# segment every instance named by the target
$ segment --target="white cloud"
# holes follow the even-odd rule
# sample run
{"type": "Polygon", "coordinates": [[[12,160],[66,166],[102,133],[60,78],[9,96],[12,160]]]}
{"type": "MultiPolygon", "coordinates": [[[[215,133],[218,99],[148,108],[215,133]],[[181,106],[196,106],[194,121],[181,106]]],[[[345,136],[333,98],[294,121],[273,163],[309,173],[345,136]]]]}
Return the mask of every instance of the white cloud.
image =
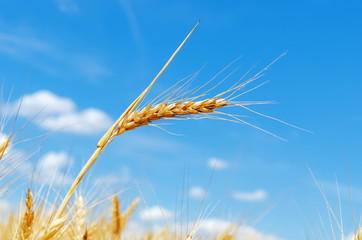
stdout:
{"type": "MultiPolygon", "coordinates": [[[[41,90],[29,95],[25,95],[21,103],[19,114],[21,116],[28,117],[36,114],[40,115],[36,119],[39,126],[49,130],[61,130],[63,131],[81,134],[91,134],[105,131],[113,122],[109,116],[104,112],[98,109],[90,108],[80,111],[76,109],[76,105],[70,98],[60,97],[49,91],[41,90]]],[[[7,108],[7,110],[13,113],[17,110],[21,100],[19,98],[15,103],[11,103],[7,108]]]]}
{"type": "Polygon", "coordinates": [[[235,191],[232,193],[232,197],[236,200],[240,201],[255,202],[260,202],[266,200],[266,199],[268,196],[267,192],[265,190],[260,189],[250,192],[235,191]]]}
{"type": "Polygon", "coordinates": [[[278,240],[279,238],[273,235],[264,234],[249,226],[243,226],[245,225],[238,226],[234,223],[229,221],[224,220],[215,218],[211,218],[205,220],[200,223],[199,228],[199,234],[205,235],[209,237],[212,236],[218,236],[228,229],[228,228],[232,227],[233,231],[235,228],[236,230],[234,235],[235,239],[244,240],[250,239],[257,240],[278,240]]]}
{"type": "Polygon", "coordinates": [[[44,119],[46,120],[41,121],[40,124],[43,127],[50,130],[57,130],[61,129],[65,131],[70,132],[82,134],[91,134],[101,132],[107,130],[112,124],[111,120],[107,114],[100,110],[92,108],[87,109],[80,112],[72,112],[55,116],[49,116],[44,119]]]}
{"type": "Polygon", "coordinates": [[[140,212],[140,218],[144,221],[163,221],[165,218],[166,220],[171,218],[173,214],[172,213],[170,210],[157,206],[153,206],[140,212]]]}
{"type": "Polygon", "coordinates": [[[41,183],[49,185],[61,185],[62,183],[67,184],[71,183],[72,179],[68,176],[67,177],[66,173],[71,166],[74,161],[74,159],[64,152],[49,152],[40,158],[39,163],[39,174],[38,178],[41,183]]]}
{"type": "Polygon", "coordinates": [[[205,196],[206,190],[199,186],[195,186],[190,189],[189,196],[192,198],[198,199],[202,199],[205,196]]]}
{"type": "Polygon", "coordinates": [[[210,158],[208,161],[208,166],[213,169],[214,168],[216,169],[214,170],[219,170],[226,169],[228,167],[228,163],[225,161],[221,159],[217,158],[210,158]]]}
{"type": "MultiPolygon", "coordinates": [[[[29,116],[36,113],[45,114],[63,114],[75,111],[76,106],[72,100],[64,97],[60,97],[49,91],[41,90],[29,95],[24,95],[19,112],[19,116],[29,116]]],[[[16,102],[15,106],[19,106],[21,100],[20,99],[16,102]]]]}
{"type": "Polygon", "coordinates": [[[210,218],[205,220],[204,220],[200,223],[199,228],[200,232],[205,233],[211,235],[218,235],[222,233],[224,231],[230,226],[231,226],[231,222],[219,219],[214,218],[210,218]]]}

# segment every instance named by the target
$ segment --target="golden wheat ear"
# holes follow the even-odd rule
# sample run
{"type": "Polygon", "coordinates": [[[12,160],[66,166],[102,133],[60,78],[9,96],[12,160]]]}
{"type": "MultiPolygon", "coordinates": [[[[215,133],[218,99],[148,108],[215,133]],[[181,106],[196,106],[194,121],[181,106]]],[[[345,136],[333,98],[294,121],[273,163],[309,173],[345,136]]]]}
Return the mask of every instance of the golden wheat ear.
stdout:
{"type": "Polygon", "coordinates": [[[8,137],[1,143],[0,148],[0,161],[5,154],[9,145],[10,139],[10,137],[8,137]]]}
{"type": "Polygon", "coordinates": [[[120,208],[120,204],[119,200],[117,196],[112,197],[112,210],[111,208],[112,216],[111,229],[113,237],[113,238],[118,239],[119,239],[122,232],[126,226],[129,218],[134,211],[138,204],[139,204],[140,200],[139,198],[135,199],[129,207],[125,212],[124,214],[121,214],[120,208]]]}
{"type": "Polygon", "coordinates": [[[30,239],[31,233],[32,235],[32,230],[34,218],[33,201],[33,195],[31,190],[29,189],[28,189],[25,203],[26,207],[26,211],[25,212],[22,220],[19,239],[24,240],[30,239]]]}
{"type": "Polygon", "coordinates": [[[141,101],[149,91],[153,85],[169,65],[174,58],[197,27],[199,23],[198,22],[180,45],[172,55],[161,70],[156,76],[150,84],[136,99],[126,110],[104,135],[97,144],[97,148],[90,158],[84,166],[72,184],[65,197],[59,207],[54,217],[54,219],[60,218],[76,189],[83,177],[99,156],[108,144],[113,141],[114,137],[120,134],[118,128],[121,123],[123,124],[125,120],[129,118],[129,117],[139,104],[141,101]]]}
{"type": "Polygon", "coordinates": [[[114,239],[119,238],[121,233],[121,214],[119,204],[120,206],[119,198],[118,200],[117,196],[114,196],[112,199],[112,206],[111,211],[112,215],[111,228],[112,234],[114,239]]]}

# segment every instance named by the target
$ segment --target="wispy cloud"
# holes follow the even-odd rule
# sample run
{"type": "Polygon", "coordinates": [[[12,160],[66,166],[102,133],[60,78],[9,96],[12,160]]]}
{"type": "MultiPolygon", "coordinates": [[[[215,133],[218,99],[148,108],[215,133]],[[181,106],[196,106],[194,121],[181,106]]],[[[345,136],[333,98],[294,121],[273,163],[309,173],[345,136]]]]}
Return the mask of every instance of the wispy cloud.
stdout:
{"type": "Polygon", "coordinates": [[[339,190],[339,197],[342,199],[348,199],[349,201],[349,192],[351,192],[351,194],[352,200],[362,202],[362,188],[357,186],[352,185],[348,186],[348,184],[346,184],[338,183],[338,187],[336,182],[326,181],[320,181],[319,183],[323,188],[325,190],[329,192],[331,192],[337,195],[339,190]]]}
{"type": "Polygon", "coordinates": [[[233,199],[237,200],[238,201],[255,202],[259,202],[263,201],[267,199],[268,195],[266,191],[262,189],[260,189],[253,191],[249,192],[241,191],[233,191],[232,194],[233,199]]]}
{"type": "Polygon", "coordinates": [[[133,37],[138,46],[139,50],[143,52],[145,48],[144,46],[143,39],[139,26],[136,16],[134,12],[130,3],[133,1],[125,0],[120,0],[120,3],[127,17],[128,21],[129,22],[133,37]]]}
{"type": "Polygon", "coordinates": [[[92,78],[97,79],[102,77],[103,76],[107,76],[111,74],[111,71],[103,64],[102,60],[95,56],[91,56],[86,54],[77,54],[77,55],[70,57],[71,61],[74,65],[74,67],[78,70],[80,74],[85,76],[88,78],[92,78]]]}
{"type": "Polygon", "coordinates": [[[125,184],[131,181],[132,180],[131,175],[131,169],[126,166],[124,166],[119,169],[117,169],[117,173],[119,174],[109,174],[102,176],[100,176],[96,177],[94,183],[99,186],[116,186],[121,184],[125,184]]]}
{"type": "Polygon", "coordinates": [[[63,77],[69,75],[77,77],[83,77],[88,80],[92,81],[111,74],[111,70],[104,64],[102,59],[98,56],[88,53],[68,51],[65,49],[61,49],[50,42],[35,36],[31,34],[31,31],[26,31],[26,33],[20,32],[11,33],[7,32],[0,32],[0,53],[10,56],[15,59],[27,62],[47,73],[59,77],[63,77]],[[59,66],[56,68],[53,66],[59,66]]]}
{"type": "Polygon", "coordinates": [[[79,11],[79,8],[77,4],[72,0],[56,0],[56,1],[59,11],[66,13],[75,13],[79,11]]]}
{"type": "Polygon", "coordinates": [[[140,218],[144,221],[163,221],[164,219],[167,220],[171,218],[173,214],[171,213],[173,212],[165,208],[157,206],[153,206],[140,212],[140,218]]]}
{"type": "Polygon", "coordinates": [[[98,109],[93,108],[89,108],[82,110],[77,110],[76,105],[72,99],[61,97],[47,90],[41,90],[32,94],[24,95],[22,101],[20,99],[9,105],[6,110],[10,112],[15,112],[18,108],[19,104],[21,104],[20,108],[19,115],[25,117],[29,117],[38,114],[36,120],[39,126],[48,130],[60,130],[73,133],[82,134],[91,134],[100,132],[106,130],[112,123],[112,119],[104,112],[98,109]]]}
{"type": "Polygon", "coordinates": [[[45,54],[50,54],[54,51],[53,47],[46,42],[28,35],[28,36],[12,34],[0,32],[0,52],[11,55],[19,57],[24,57],[28,54],[34,53],[35,52],[45,54]]]}
{"type": "Polygon", "coordinates": [[[171,139],[166,137],[147,134],[141,133],[136,131],[131,134],[127,135],[127,138],[120,138],[115,144],[122,146],[119,150],[119,153],[124,156],[135,158],[143,159],[150,156],[150,154],[154,155],[160,153],[171,153],[176,151],[182,147],[186,147],[184,143],[180,141],[171,139]]]}
{"type": "Polygon", "coordinates": [[[225,161],[221,159],[217,158],[210,158],[207,163],[208,167],[214,169],[215,167],[215,170],[222,170],[227,168],[228,167],[228,163],[225,161]]]}
{"type": "Polygon", "coordinates": [[[202,199],[205,195],[206,192],[205,189],[199,186],[195,186],[191,188],[189,194],[190,197],[196,199],[202,199]]]}
{"type": "Polygon", "coordinates": [[[68,170],[74,161],[74,158],[70,156],[65,152],[52,152],[47,153],[39,159],[39,171],[38,180],[41,184],[50,185],[54,185],[69,184],[72,182],[72,178],[66,174],[68,170]]]}

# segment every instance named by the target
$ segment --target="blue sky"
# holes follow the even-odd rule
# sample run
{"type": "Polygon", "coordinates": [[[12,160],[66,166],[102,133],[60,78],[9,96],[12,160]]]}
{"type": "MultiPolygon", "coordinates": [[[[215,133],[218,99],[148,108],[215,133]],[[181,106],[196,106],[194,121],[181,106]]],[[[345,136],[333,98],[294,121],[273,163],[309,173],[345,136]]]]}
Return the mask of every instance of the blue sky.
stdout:
{"type": "MultiPolygon", "coordinates": [[[[225,110],[231,113],[251,116],[248,121],[289,141],[283,141],[246,125],[208,119],[200,121],[168,121],[171,125],[162,126],[171,132],[185,135],[176,137],[157,128],[143,127],[118,137],[102,154],[84,188],[101,183],[109,187],[98,189],[105,196],[127,189],[121,196],[125,205],[138,195],[137,182],[149,208],[158,205],[150,186],[154,189],[161,206],[173,215],[177,196],[179,207],[185,165],[189,172],[189,183],[194,195],[190,197],[190,211],[196,213],[200,203],[200,196],[207,186],[212,170],[209,166],[216,158],[218,163],[204,207],[218,204],[208,219],[232,222],[244,220],[248,226],[283,239],[303,239],[307,235],[313,237],[306,222],[318,233],[315,213],[317,208],[325,222],[329,222],[325,203],[309,172],[309,167],[325,190],[329,201],[338,216],[338,197],[335,179],[339,182],[346,234],[354,230],[348,195],[345,162],[346,157],[355,211],[359,218],[362,204],[361,170],[362,114],[360,110],[362,79],[361,59],[362,53],[362,22],[360,14],[362,7],[361,1],[314,0],[298,1],[229,1],[219,2],[123,0],[102,2],[96,1],[55,0],[31,2],[2,1],[0,9],[0,76],[4,83],[4,99],[14,86],[11,102],[14,106],[25,91],[18,125],[43,106],[47,107],[25,128],[26,138],[52,132],[44,142],[35,142],[41,146],[40,151],[28,161],[29,166],[37,160],[47,169],[39,178],[43,183],[53,176],[64,176],[66,184],[74,177],[95,148],[97,142],[105,130],[146,87],[199,19],[201,23],[167,70],[157,82],[147,98],[152,99],[179,80],[203,68],[192,86],[200,86],[232,61],[241,56],[228,72],[240,67],[217,91],[229,87],[255,64],[254,74],[286,51],[286,55],[276,62],[254,86],[268,80],[271,81],[237,100],[276,100],[278,104],[254,106],[255,110],[309,130],[311,134],[254,114],[239,108],[225,110]],[[65,177],[70,162],[73,166],[65,177]],[[61,132],[58,126],[68,127],[61,132]]],[[[18,199],[17,195],[13,193],[3,198],[18,199]]],[[[26,184],[18,190],[25,192],[26,184]]]]}

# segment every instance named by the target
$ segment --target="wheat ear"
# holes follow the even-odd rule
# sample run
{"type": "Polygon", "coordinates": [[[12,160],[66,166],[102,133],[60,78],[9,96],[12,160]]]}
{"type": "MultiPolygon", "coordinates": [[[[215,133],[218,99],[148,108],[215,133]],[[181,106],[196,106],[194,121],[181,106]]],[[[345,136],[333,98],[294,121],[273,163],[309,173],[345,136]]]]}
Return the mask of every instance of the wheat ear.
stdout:
{"type": "Polygon", "coordinates": [[[35,238],[35,239],[44,240],[49,240],[54,238],[60,231],[66,223],[67,222],[67,218],[63,217],[62,218],[58,218],[51,221],[50,223],[43,227],[39,233],[35,238]]]}
{"type": "Polygon", "coordinates": [[[1,160],[3,156],[4,156],[9,145],[10,139],[10,137],[8,137],[1,143],[0,148],[0,160],[1,160]]]}
{"type": "Polygon", "coordinates": [[[122,216],[121,218],[120,227],[120,231],[122,231],[125,227],[128,219],[134,211],[138,204],[139,204],[140,200],[139,198],[138,198],[134,200],[130,206],[125,212],[122,216]]]}
{"type": "Polygon", "coordinates": [[[30,189],[29,188],[27,193],[26,200],[26,211],[24,215],[21,231],[20,235],[20,239],[24,240],[29,239],[30,234],[31,236],[33,222],[34,218],[33,203],[33,195],[30,189]]]}
{"type": "Polygon", "coordinates": [[[115,239],[119,239],[119,237],[122,231],[125,227],[128,219],[134,211],[138,204],[139,204],[140,200],[139,198],[133,201],[129,208],[127,209],[123,215],[121,214],[120,207],[119,199],[115,195],[112,199],[112,208],[111,210],[112,214],[112,218],[111,227],[113,236],[115,239]]]}
{"type": "Polygon", "coordinates": [[[105,134],[97,144],[97,148],[85,165],[83,167],[74,181],[71,186],[62,202],[57,210],[56,215],[55,213],[54,219],[60,218],[76,189],[83,177],[99,156],[108,144],[113,140],[114,132],[117,128],[120,123],[130,115],[149,91],[153,85],[160,76],[168,66],[179,51],[196,28],[199,23],[198,22],[194,28],[191,31],[169,59],[164,66],[151,83],[141,94],[127,109],[105,134]]]}
{"type": "Polygon", "coordinates": [[[119,238],[121,231],[120,227],[121,225],[121,214],[119,204],[120,206],[119,200],[116,195],[112,199],[112,208],[111,210],[112,214],[111,231],[112,229],[113,238],[115,239],[119,238]]]}
{"type": "Polygon", "coordinates": [[[87,228],[84,233],[82,238],[83,240],[87,240],[88,238],[88,233],[87,228]]]}
{"type": "Polygon", "coordinates": [[[73,216],[71,228],[72,228],[72,232],[71,234],[73,235],[74,239],[82,239],[86,231],[86,212],[85,210],[83,197],[80,195],[76,198],[75,205],[75,209],[74,216],[73,216]]]}

